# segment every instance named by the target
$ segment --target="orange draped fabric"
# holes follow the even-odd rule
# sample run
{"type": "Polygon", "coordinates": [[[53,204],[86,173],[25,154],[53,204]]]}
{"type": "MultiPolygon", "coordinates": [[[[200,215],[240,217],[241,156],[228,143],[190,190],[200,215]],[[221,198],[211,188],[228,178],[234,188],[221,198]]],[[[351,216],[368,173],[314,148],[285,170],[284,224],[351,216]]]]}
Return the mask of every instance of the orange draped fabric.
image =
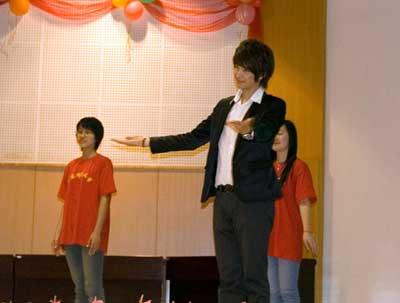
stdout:
{"type": "Polygon", "coordinates": [[[236,22],[235,15],[235,7],[231,7],[223,0],[179,0],[160,0],[146,6],[147,11],[156,19],[163,23],[167,24],[174,27],[193,32],[207,32],[219,30],[236,22]]]}
{"type": "Polygon", "coordinates": [[[65,19],[80,21],[90,21],[98,18],[110,12],[113,8],[112,1],[110,0],[89,1],[77,0],[78,1],[70,0],[30,0],[32,4],[46,12],[58,17],[65,19]]]}
{"type": "MultiPolygon", "coordinates": [[[[144,5],[148,12],[156,19],[162,23],[169,25],[173,27],[193,32],[208,32],[220,30],[236,22],[235,14],[236,6],[228,4],[225,0],[158,0],[144,5]]],[[[57,17],[69,20],[87,22],[99,18],[113,10],[112,0],[30,0],[31,4],[48,13],[57,17]]],[[[261,32],[260,15],[259,8],[256,8],[256,18],[250,26],[249,33],[250,37],[261,37],[261,32]]],[[[0,5],[7,3],[7,0],[0,0],[0,5]]]]}
{"type": "Polygon", "coordinates": [[[261,39],[262,37],[262,30],[261,13],[259,8],[256,8],[256,13],[254,21],[249,25],[249,30],[248,34],[249,38],[256,38],[261,39]]]}

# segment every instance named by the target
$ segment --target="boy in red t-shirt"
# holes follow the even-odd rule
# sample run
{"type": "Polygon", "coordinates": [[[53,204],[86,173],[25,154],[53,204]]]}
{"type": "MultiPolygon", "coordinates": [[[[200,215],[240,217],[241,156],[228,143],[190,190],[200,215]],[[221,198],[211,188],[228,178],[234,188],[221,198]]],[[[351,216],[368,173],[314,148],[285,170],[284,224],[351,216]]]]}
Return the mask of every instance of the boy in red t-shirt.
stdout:
{"type": "Polygon", "coordinates": [[[103,283],[103,271],[104,255],[107,250],[109,234],[110,218],[109,206],[112,193],[116,192],[113,176],[113,166],[110,159],[97,153],[98,148],[103,138],[104,130],[100,121],[92,117],[87,117],[80,120],[76,127],[76,140],[82,152],[82,156],[73,160],[66,166],[58,194],[58,198],[63,201],[60,219],[62,218],[62,224],[58,224],[53,242],[53,248],[56,255],[65,252],[67,262],[75,288],[75,303],[86,303],[96,298],[105,302],[103,283]]]}
{"type": "Polygon", "coordinates": [[[272,148],[276,153],[276,160],[274,163],[274,168],[282,189],[282,196],[275,203],[275,213],[273,225],[269,240],[268,259],[268,278],[270,286],[270,303],[300,303],[298,287],[298,277],[303,245],[315,256],[317,252],[317,247],[311,226],[311,220],[310,216],[311,204],[316,201],[316,197],[312,182],[311,174],[307,164],[297,157],[297,134],[295,126],[291,121],[285,120],[275,138],[272,148]]]}

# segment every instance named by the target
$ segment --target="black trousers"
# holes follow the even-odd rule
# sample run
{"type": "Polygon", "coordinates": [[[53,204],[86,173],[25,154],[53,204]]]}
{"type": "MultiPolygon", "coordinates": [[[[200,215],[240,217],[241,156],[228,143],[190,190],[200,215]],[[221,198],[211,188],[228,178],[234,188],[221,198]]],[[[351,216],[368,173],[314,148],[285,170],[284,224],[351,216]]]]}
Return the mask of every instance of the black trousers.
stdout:
{"type": "Polygon", "coordinates": [[[217,191],[213,212],[213,226],[216,255],[220,280],[218,292],[218,303],[239,303],[245,301],[249,303],[264,303],[269,302],[269,286],[267,276],[267,252],[269,235],[272,227],[274,212],[274,205],[273,201],[268,201],[260,203],[245,203],[239,200],[233,192],[227,192],[217,191]]]}

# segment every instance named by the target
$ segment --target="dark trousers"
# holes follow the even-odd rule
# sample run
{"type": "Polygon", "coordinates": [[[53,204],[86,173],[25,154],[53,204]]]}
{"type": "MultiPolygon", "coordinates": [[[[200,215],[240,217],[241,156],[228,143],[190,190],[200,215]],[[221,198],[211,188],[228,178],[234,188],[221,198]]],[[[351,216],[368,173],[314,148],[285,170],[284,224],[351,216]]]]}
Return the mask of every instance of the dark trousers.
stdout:
{"type": "Polygon", "coordinates": [[[264,303],[269,302],[269,286],[267,276],[267,256],[268,240],[273,221],[274,209],[273,201],[268,201],[261,203],[245,203],[239,200],[233,192],[227,192],[217,191],[217,196],[214,205],[213,221],[214,239],[220,282],[218,293],[218,303],[239,303],[245,301],[249,303],[264,303]]]}

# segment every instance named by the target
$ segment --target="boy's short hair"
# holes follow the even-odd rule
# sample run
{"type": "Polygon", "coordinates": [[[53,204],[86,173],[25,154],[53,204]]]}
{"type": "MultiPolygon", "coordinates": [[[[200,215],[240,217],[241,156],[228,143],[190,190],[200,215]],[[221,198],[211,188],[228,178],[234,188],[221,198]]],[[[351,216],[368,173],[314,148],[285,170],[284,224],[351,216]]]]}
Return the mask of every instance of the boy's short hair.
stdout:
{"type": "Polygon", "coordinates": [[[253,39],[249,39],[242,41],[236,49],[233,58],[233,62],[234,66],[240,66],[248,70],[254,74],[256,82],[261,78],[260,85],[265,88],[274,71],[275,64],[273,51],[265,44],[257,40],[253,39]]]}
{"type": "Polygon", "coordinates": [[[97,118],[93,117],[84,117],[78,122],[76,126],[76,130],[78,131],[80,127],[86,129],[87,129],[93,132],[95,137],[95,150],[97,150],[103,138],[104,134],[104,128],[101,122],[97,118]]]}

